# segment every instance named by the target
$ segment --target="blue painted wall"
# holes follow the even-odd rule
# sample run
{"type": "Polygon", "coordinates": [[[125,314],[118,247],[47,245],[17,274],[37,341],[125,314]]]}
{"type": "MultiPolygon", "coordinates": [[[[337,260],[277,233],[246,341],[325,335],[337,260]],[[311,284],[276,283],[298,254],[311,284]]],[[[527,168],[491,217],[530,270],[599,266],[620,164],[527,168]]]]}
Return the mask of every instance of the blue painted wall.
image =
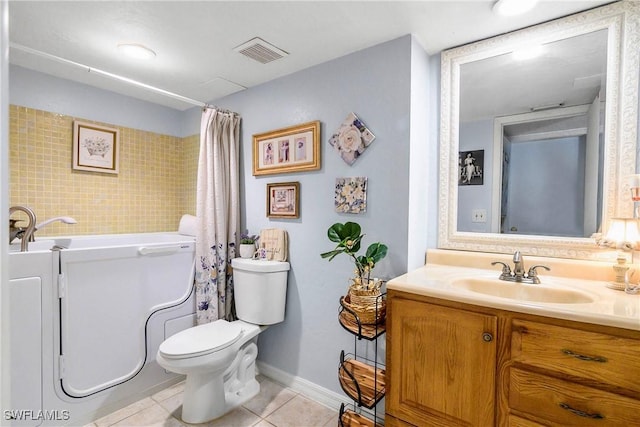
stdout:
{"type": "MultiPolygon", "coordinates": [[[[426,247],[435,247],[437,215],[437,127],[439,113],[439,58],[430,59],[411,35],[402,37],[211,102],[242,115],[241,133],[242,222],[253,234],[264,228],[279,227],[289,231],[291,269],[285,322],[271,327],[261,335],[259,359],[276,368],[339,393],[337,366],[340,349],[353,349],[353,338],[338,325],[337,316],[340,296],[346,292],[354,266],[346,257],[334,259],[331,263],[321,258],[320,253],[334,248],[326,236],[326,229],[335,222],[358,221],[366,234],[365,246],[378,240],[389,245],[389,254],[376,268],[375,275],[387,280],[423,264],[426,247]],[[321,120],[322,169],[312,172],[256,177],[252,176],[252,135],[314,120],[321,120]],[[353,166],[347,165],[327,142],[349,112],[355,112],[377,137],[353,166]],[[300,218],[293,220],[270,220],[265,216],[266,183],[300,181],[301,195],[300,218]],[[334,208],[334,189],[336,177],[368,176],[367,212],[359,215],[337,214],[334,208]]],[[[135,99],[12,66],[10,103],[176,136],[199,134],[200,108],[180,112],[135,99]]]]}
{"type": "MultiPolygon", "coordinates": [[[[389,255],[376,267],[375,274],[386,279],[406,272],[408,262],[409,175],[411,139],[410,131],[411,77],[413,39],[406,36],[323,64],[215,101],[217,105],[239,112],[242,116],[243,220],[251,232],[271,227],[286,228],[290,237],[290,271],[286,321],[272,327],[261,336],[259,359],[277,368],[332,390],[339,391],[336,372],[340,349],[352,349],[354,339],[338,325],[337,316],[340,295],[344,295],[354,267],[347,257],[338,257],[330,263],[320,257],[320,253],[334,248],[325,235],[327,228],[335,222],[358,221],[366,234],[364,244],[381,241],[389,245],[389,255]],[[257,177],[252,176],[252,135],[313,120],[321,120],[322,169],[314,172],[257,177]],[[355,112],[377,137],[352,167],[346,164],[328,143],[328,139],[350,112],[355,112]],[[299,181],[301,189],[301,217],[296,220],[269,220],[265,215],[266,183],[299,181]],[[336,177],[368,176],[367,212],[359,215],[337,214],[334,208],[334,189],[336,177]]],[[[414,140],[426,146],[428,136],[426,130],[417,130],[414,140]]],[[[416,58],[425,70],[427,60],[425,56],[416,58]]],[[[424,93],[420,102],[425,105],[428,93],[424,93]]],[[[425,245],[420,256],[424,258],[425,245]]]]}
{"type": "Polygon", "coordinates": [[[168,135],[181,137],[200,132],[198,127],[184,135],[182,125],[185,113],[180,111],[116,93],[41,73],[22,67],[11,65],[9,72],[10,85],[9,96],[9,104],[17,105],[106,123],[168,135]]]}
{"type": "Polygon", "coordinates": [[[477,121],[460,123],[459,143],[461,151],[471,151],[484,150],[483,185],[458,185],[458,221],[457,225],[459,231],[483,232],[490,232],[492,219],[492,196],[493,174],[493,120],[481,120],[477,121]],[[476,209],[485,209],[487,214],[486,222],[482,223],[472,222],[472,212],[476,209]]]}

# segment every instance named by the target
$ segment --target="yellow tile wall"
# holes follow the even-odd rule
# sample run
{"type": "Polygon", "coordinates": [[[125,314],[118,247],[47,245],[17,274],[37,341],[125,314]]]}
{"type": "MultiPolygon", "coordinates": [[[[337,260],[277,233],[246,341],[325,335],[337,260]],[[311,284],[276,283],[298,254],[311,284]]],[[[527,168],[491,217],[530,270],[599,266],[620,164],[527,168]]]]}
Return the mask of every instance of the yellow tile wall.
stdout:
{"type": "MultiPolygon", "coordinates": [[[[31,207],[37,215],[37,222],[56,216],[71,216],[79,222],[75,225],[51,224],[36,234],[41,236],[176,231],[182,213],[195,213],[195,190],[199,139],[198,135],[182,138],[92,121],[19,106],[10,105],[10,206],[21,204],[31,207]],[[118,175],[72,170],[72,140],[74,119],[119,129],[120,162],[118,175]]],[[[11,218],[19,218],[22,213],[17,213],[11,218]]]]}
{"type": "Polygon", "coordinates": [[[193,136],[183,138],[182,142],[183,158],[182,175],[183,179],[182,196],[184,197],[183,204],[184,212],[192,215],[196,215],[196,195],[197,175],[200,141],[199,135],[191,135],[193,136]]]}

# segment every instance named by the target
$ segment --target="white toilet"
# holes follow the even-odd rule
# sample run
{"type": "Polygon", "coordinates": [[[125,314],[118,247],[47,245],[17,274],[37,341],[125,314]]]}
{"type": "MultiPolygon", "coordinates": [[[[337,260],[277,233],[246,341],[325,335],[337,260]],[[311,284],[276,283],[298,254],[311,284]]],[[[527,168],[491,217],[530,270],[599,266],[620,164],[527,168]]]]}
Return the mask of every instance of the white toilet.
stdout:
{"type": "Polygon", "coordinates": [[[270,261],[237,258],[232,260],[236,313],[239,320],[231,322],[220,320],[190,328],[171,336],[160,345],[156,358],[159,365],[169,371],[186,375],[185,389],[183,397],[182,420],[194,424],[206,422],[221,416],[257,395],[261,387],[255,378],[255,365],[258,335],[269,325],[282,322],[284,318],[288,271],[290,267],[288,262],[270,261]]]}

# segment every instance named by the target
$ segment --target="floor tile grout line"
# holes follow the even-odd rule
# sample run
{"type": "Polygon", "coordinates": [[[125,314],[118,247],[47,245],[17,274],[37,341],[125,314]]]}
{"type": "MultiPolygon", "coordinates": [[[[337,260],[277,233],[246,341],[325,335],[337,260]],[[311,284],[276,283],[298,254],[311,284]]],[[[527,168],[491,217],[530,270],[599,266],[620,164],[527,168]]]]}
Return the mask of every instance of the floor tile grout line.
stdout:
{"type": "MultiPolygon", "coordinates": [[[[178,416],[171,412],[162,405],[162,402],[184,392],[185,391],[179,389],[179,382],[153,395],[148,397],[151,404],[145,407],[141,407],[136,411],[116,420],[111,422],[103,427],[111,427],[128,419],[137,415],[141,412],[148,410],[156,406],[166,415],[165,422],[172,419],[178,422],[181,427],[189,427],[193,425],[185,424],[178,416]],[[177,390],[173,393],[162,396],[163,400],[159,400],[160,398],[159,393],[175,387],[177,390]]],[[[251,425],[254,426],[263,423],[270,427],[279,427],[267,418],[283,408],[283,407],[299,397],[320,404],[310,397],[274,380],[265,377],[266,381],[273,383],[282,387],[281,391],[273,397],[277,397],[279,393],[285,392],[290,393],[289,397],[267,413],[257,414],[243,404],[238,406],[259,419],[251,425]]],[[[105,418],[127,408],[126,407],[106,415],[105,418]]],[[[97,420],[91,425],[97,427],[97,420]]],[[[139,401],[132,403],[131,406],[145,399],[144,398],[139,401]]]]}
{"type": "MultiPolygon", "coordinates": [[[[266,417],[267,417],[272,414],[286,404],[296,397],[300,395],[300,393],[298,393],[289,388],[285,387],[284,386],[283,390],[289,391],[293,394],[290,398],[283,402],[275,408],[268,413],[259,414],[254,412],[249,408],[244,405],[242,405],[242,407],[252,413],[266,421],[266,417]]],[[[274,383],[278,384],[277,382],[273,381],[274,383]]]]}

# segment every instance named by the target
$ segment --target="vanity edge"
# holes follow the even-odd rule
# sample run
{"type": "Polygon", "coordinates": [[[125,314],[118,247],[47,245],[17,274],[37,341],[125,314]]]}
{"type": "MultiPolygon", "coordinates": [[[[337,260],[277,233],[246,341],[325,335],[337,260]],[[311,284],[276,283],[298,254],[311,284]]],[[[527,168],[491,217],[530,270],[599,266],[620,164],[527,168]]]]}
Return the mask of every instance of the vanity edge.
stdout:
{"type": "Polygon", "coordinates": [[[510,255],[434,249],[427,252],[427,265],[395,278],[387,282],[387,289],[449,301],[466,304],[577,322],[640,331],[640,295],[628,295],[623,292],[606,288],[606,282],[613,280],[612,263],[558,259],[529,256],[525,257],[525,268],[540,263],[548,266],[553,270],[540,276],[544,284],[546,276],[554,276],[554,280],[565,286],[582,290],[596,297],[597,301],[592,303],[578,304],[543,303],[527,302],[489,296],[453,288],[443,284],[450,278],[459,274],[473,276],[479,274],[495,273],[496,280],[500,273],[500,269],[490,264],[494,261],[511,262],[510,255]]]}

